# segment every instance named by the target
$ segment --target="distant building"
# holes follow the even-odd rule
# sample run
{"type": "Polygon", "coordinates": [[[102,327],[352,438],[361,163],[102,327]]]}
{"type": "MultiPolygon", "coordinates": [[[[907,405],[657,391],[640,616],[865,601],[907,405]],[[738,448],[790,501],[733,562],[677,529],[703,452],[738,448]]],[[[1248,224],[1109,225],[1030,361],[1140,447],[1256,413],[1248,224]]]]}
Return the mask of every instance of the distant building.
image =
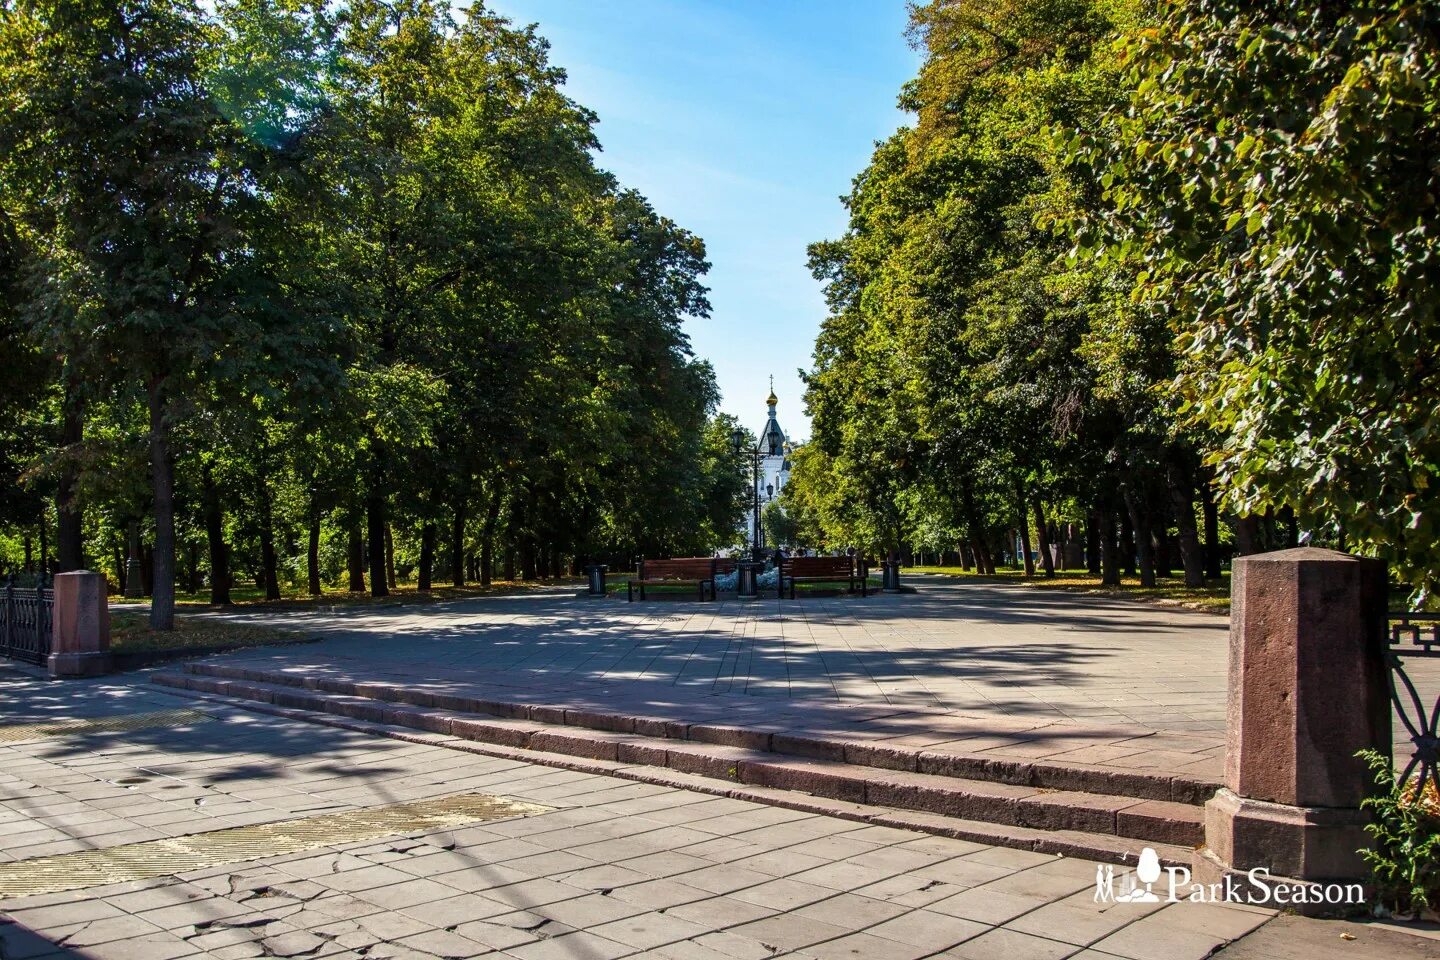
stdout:
{"type": "MultiPolygon", "coordinates": [[[[771,391],[766,401],[768,409],[767,421],[759,436],[759,449],[762,457],[758,474],[757,487],[746,516],[748,524],[746,530],[747,541],[753,541],[757,527],[757,518],[753,510],[757,502],[761,517],[767,504],[777,498],[788,481],[791,467],[789,458],[790,446],[784,432],[778,423],[776,411],[778,400],[774,392],[772,379],[771,391]]],[[[763,531],[759,542],[766,546],[775,547],[767,531],[763,531]]]]}

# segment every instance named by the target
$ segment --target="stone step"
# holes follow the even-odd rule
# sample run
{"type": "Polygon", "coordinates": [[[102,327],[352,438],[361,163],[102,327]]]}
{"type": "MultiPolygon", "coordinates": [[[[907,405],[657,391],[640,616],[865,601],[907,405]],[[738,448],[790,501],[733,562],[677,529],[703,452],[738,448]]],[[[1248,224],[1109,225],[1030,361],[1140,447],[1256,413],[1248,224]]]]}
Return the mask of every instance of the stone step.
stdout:
{"type": "Polygon", "coordinates": [[[868,767],[1023,786],[1202,806],[1217,790],[1216,782],[1177,775],[1089,764],[1010,758],[970,753],[937,745],[919,746],[834,731],[804,730],[686,720],[682,714],[666,715],[627,713],[585,706],[523,701],[511,696],[476,697],[430,688],[419,682],[405,684],[367,682],[203,661],[185,664],[186,673],[280,685],[366,699],[375,702],[539,722],[547,724],[736,747],[868,767]]]}
{"type": "Polygon", "coordinates": [[[1193,846],[1202,840],[1201,809],[1192,805],[1133,797],[1062,790],[864,766],[751,748],[585,728],[427,707],[400,705],[364,697],[244,679],[230,679],[198,673],[156,673],[151,680],[170,687],[371,723],[382,724],[525,751],[568,756],[627,766],[639,766],[879,808],[1028,830],[1070,832],[1155,844],[1193,846]]]}
{"type": "MultiPolygon", "coordinates": [[[[1127,838],[1069,830],[1046,830],[989,823],[908,810],[896,810],[814,796],[797,791],[754,785],[733,783],[672,769],[587,758],[475,741],[388,724],[219,695],[171,685],[172,675],[164,680],[173,694],[211,703],[407,741],[533,764],[598,774],[786,808],[854,821],[1041,853],[1126,864],[1135,862],[1137,843],[1127,838]]],[[[1189,867],[1193,850],[1189,846],[1150,842],[1164,865],[1189,867]]]]}

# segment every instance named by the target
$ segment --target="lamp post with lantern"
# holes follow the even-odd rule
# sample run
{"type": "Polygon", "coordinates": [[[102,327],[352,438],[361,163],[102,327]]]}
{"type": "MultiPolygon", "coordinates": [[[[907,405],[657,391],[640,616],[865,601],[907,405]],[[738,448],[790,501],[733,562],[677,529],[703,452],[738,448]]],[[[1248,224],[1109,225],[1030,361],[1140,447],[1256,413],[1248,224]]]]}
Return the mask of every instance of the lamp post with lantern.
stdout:
{"type": "Polygon", "coordinates": [[[761,522],[759,490],[759,473],[761,463],[765,455],[757,442],[753,448],[745,449],[746,432],[742,428],[736,427],[731,434],[733,452],[737,456],[748,455],[752,469],[752,523],[750,532],[751,554],[754,559],[758,559],[763,548],[763,527],[761,522]]]}

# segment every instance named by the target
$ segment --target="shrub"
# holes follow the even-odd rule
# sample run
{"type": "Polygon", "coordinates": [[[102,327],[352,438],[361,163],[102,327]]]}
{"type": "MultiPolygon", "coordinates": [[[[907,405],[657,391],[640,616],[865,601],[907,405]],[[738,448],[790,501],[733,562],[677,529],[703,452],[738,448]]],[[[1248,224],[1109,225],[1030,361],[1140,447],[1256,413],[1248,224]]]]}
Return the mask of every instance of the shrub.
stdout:
{"type": "Polygon", "coordinates": [[[1360,753],[1374,775],[1376,793],[1362,802],[1362,807],[1371,811],[1373,819],[1365,828],[1373,840],[1372,848],[1358,851],[1371,868],[1381,905],[1396,915],[1410,915],[1418,918],[1424,910],[1440,908],[1440,797],[1433,782],[1403,782],[1396,776],[1391,759],[1378,751],[1368,750],[1360,753]]]}

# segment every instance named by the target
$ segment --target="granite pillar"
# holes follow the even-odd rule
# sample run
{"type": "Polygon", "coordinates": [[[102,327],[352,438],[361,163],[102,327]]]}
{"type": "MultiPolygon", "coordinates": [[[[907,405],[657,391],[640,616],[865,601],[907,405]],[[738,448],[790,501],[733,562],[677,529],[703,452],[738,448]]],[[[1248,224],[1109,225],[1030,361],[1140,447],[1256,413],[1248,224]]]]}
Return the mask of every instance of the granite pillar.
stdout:
{"type": "Polygon", "coordinates": [[[88,571],[74,571],[55,575],[53,587],[52,644],[47,667],[52,678],[97,676],[108,672],[111,667],[108,592],[105,577],[101,574],[88,571]]]}
{"type": "Polygon", "coordinates": [[[1207,883],[1259,867],[1279,878],[1303,883],[1364,880],[1368,871],[1356,851],[1368,844],[1361,802],[1371,785],[1367,767],[1355,754],[1365,748],[1390,751],[1390,718],[1385,651],[1387,574],[1384,562],[1311,547],[1240,557],[1234,563],[1229,650],[1227,745],[1224,786],[1205,808],[1205,846],[1195,853],[1195,879],[1207,883]]]}

